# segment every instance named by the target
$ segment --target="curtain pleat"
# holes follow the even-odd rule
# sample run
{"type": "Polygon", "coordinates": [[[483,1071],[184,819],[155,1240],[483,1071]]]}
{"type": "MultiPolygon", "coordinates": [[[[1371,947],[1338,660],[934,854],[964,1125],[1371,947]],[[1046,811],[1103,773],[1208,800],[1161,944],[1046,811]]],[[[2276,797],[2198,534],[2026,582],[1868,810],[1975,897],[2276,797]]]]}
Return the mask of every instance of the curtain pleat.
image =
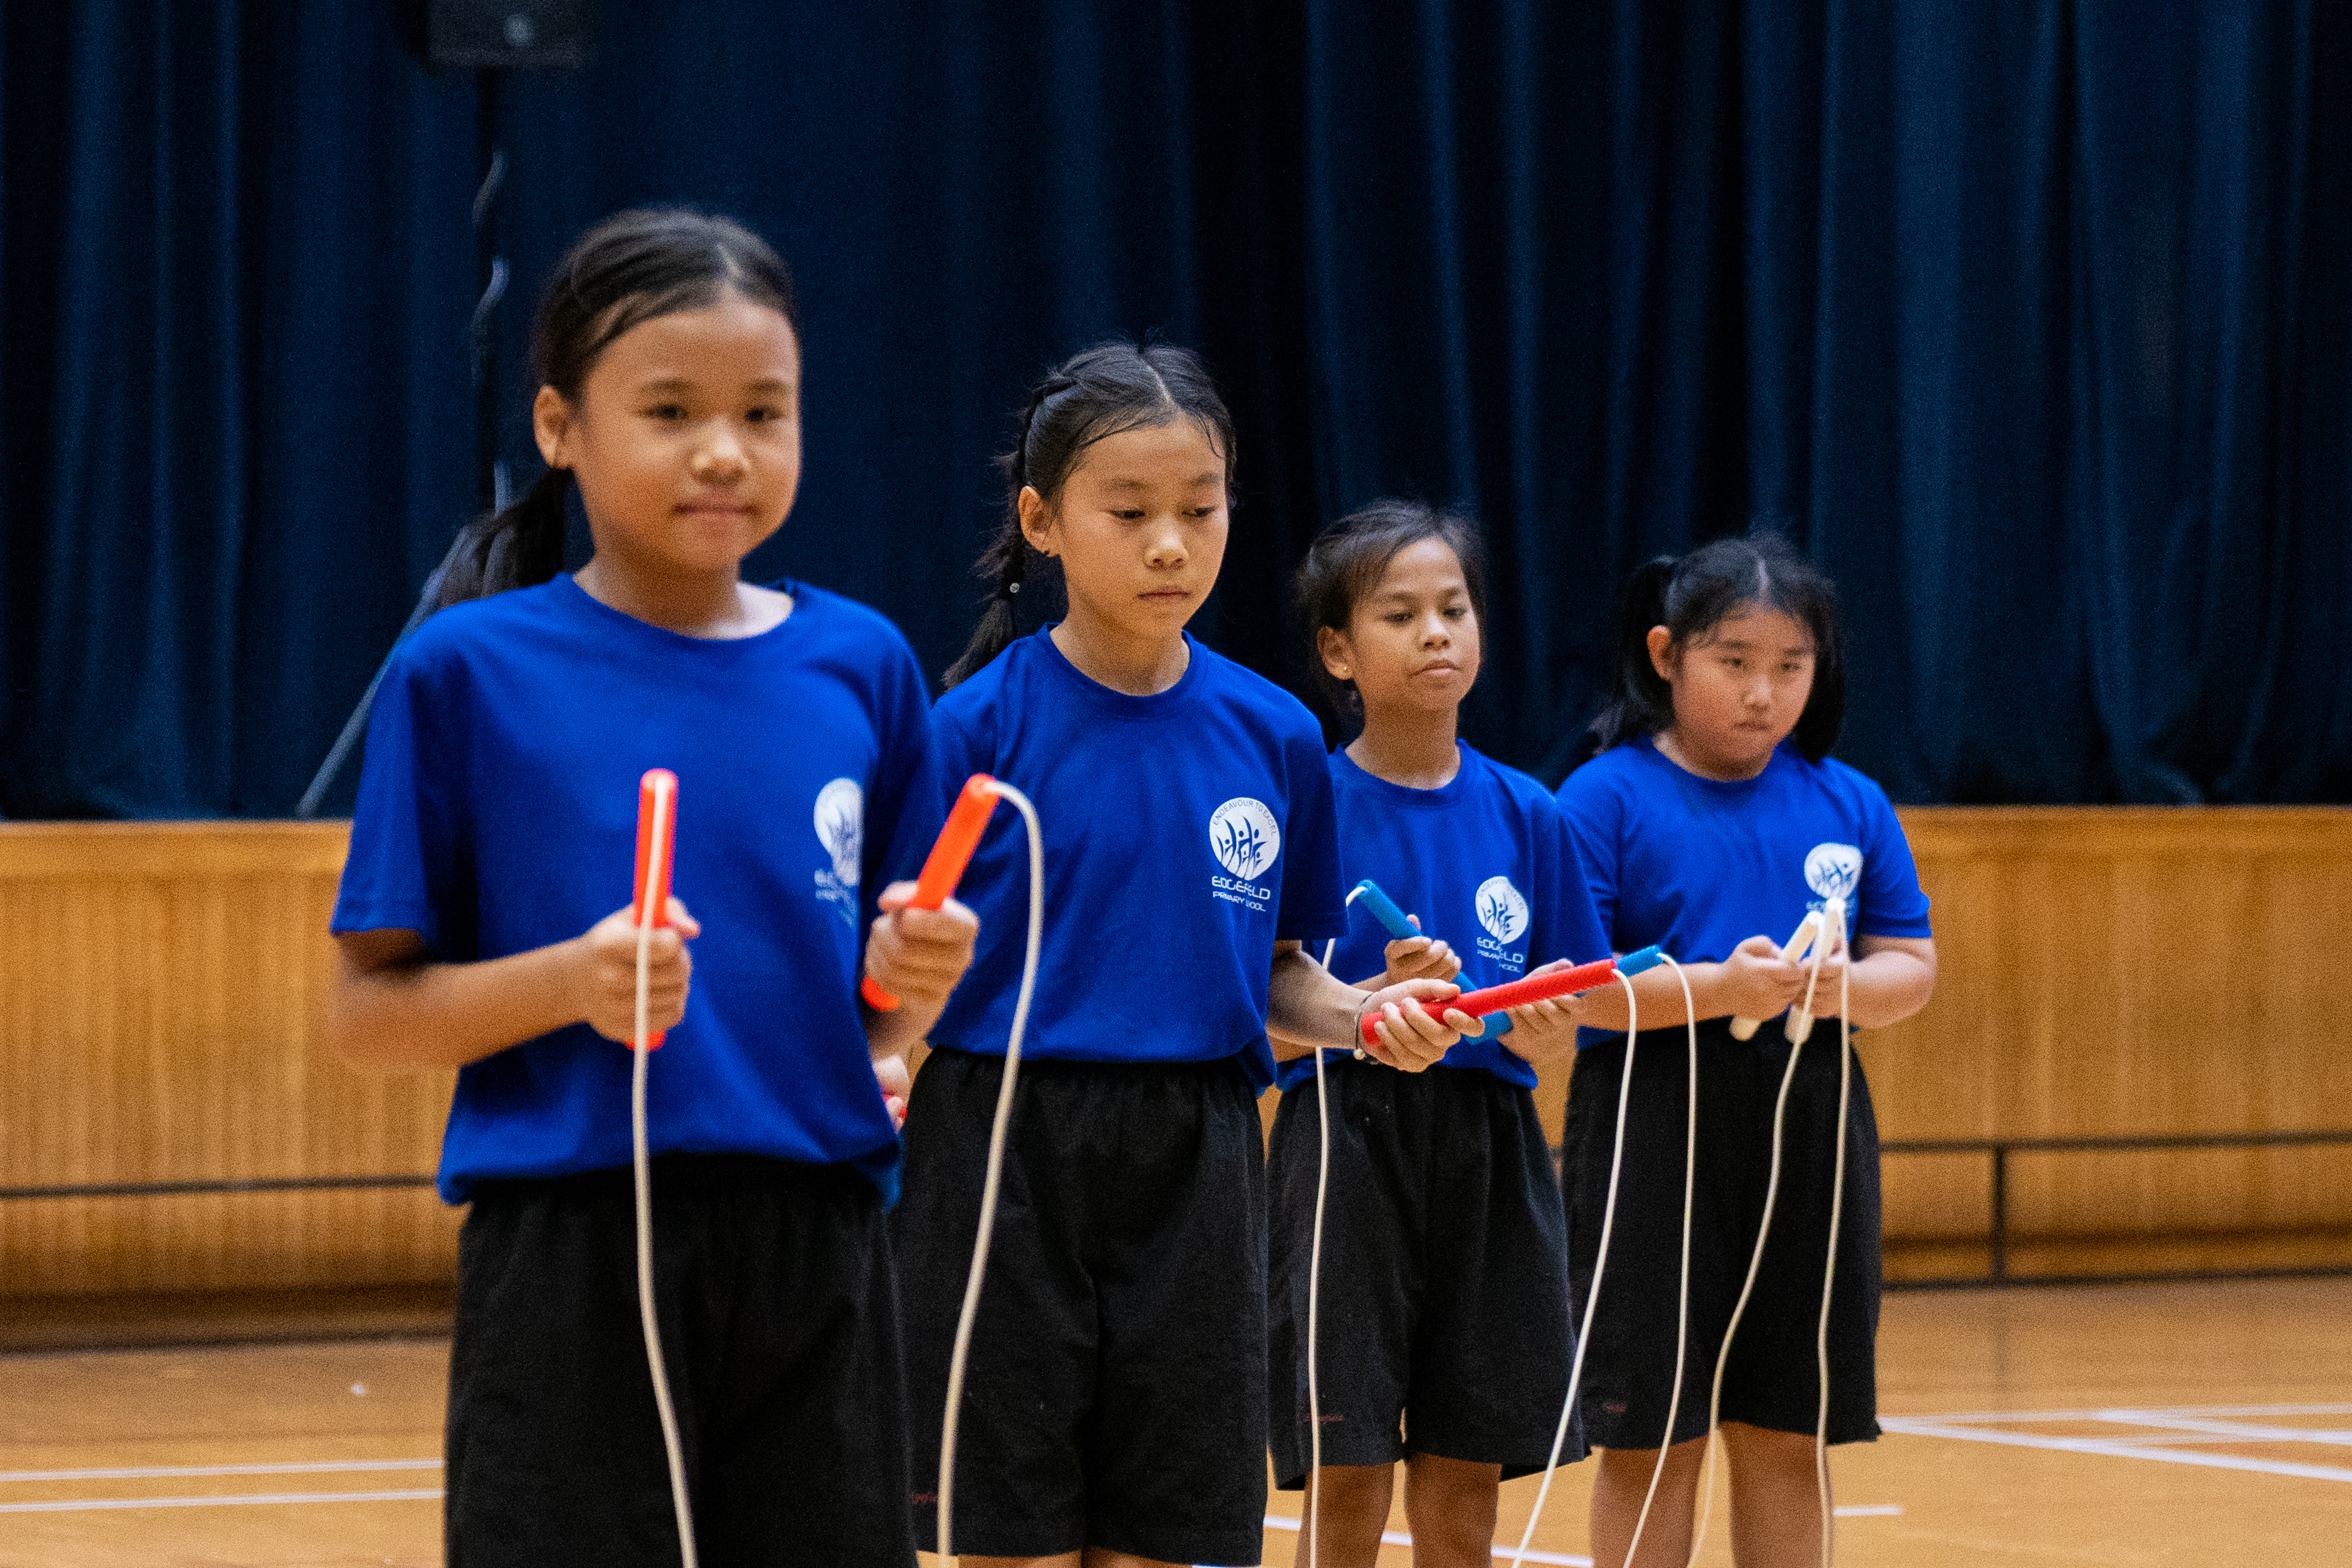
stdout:
{"type": "MultiPolygon", "coordinates": [[[[804,294],[807,460],[799,505],[752,568],[845,591],[897,618],[935,671],[959,650],[982,592],[968,570],[1001,505],[992,467],[1026,382],[1052,361],[1113,333],[1197,345],[1223,382],[1240,423],[1240,489],[1222,586],[1196,629],[1219,648],[1306,692],[1286,577],[1321,524],[1382,494],[1424,495],[1476,515],[1496,560],[1486,672],[1466,712],[1475,744],[1553,779],[1572,766],[1610,677],[1616,586],[1640,559],[1759,525],[1784,529],[1842,584],[1854,675],[1843,756],[1916,802],[2352,800],[2352,10],[2306,0],[2260,5],[2038,0],[1971,7],[1668,0],[941,0],[890,8],[678,0],[603,8],[589,70],[506,78],[493,126],[508,163],[496,218],[512,280],[499,322],[499,444],[519,483],[531,476],[527,321],[540,280],[579,228],[624,204],[688,201],[742,216],[780,245],[804,294]]],[[[0,804],[10,816],[273,816],[290,810],[472,503],[475,85],[404,56],[381,0],[227,6],[96,0],[0,12],[0,804]]]]}

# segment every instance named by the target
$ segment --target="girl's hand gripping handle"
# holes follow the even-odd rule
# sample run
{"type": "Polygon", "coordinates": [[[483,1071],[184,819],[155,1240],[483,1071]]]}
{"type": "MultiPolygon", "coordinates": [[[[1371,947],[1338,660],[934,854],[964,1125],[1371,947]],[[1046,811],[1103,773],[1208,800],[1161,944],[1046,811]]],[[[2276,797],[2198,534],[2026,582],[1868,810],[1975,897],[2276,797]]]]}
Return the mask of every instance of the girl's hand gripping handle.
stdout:
{"type": "MultiPolygon", "coordinates": [[[[641,777],[632,918],[641,932],[670,925],[669,909],[677,781],[674,773],[664,768],[653,768],[641,777]]],[[[639,1043],[640,1050],[658,1049],[666,1037],[666,1030],[651,1030],[639,1043]]]]}
{"type": "Polygon", "coordinates": [[[1383,955],[1386,978],[1391,982],[1411,978],[1431,978],[1450,983],[1460,973],[1461,964],[1445,945],[1432,938],[1372,880],[1361,880],[1348,896],[1350,904],[1360,901],[1391,939],[1383,955]],[[1416,946],[1402,954],[1395,949],[1398,943],[1418,943],[1416,946]]]}
{"type": "MultiPolygon", "coordinates": [[[[937,911],[951,896],[988,821],[997,799],[992,777],[976,772],[968,779],[920,873],[910,907],[937,911]]],[[[861,979],[861,995],[868,1006],[884,1013],[899,1008],[899,998],[889,994],[869,974],[861,979]]]]}
{"type": "MultiPolygon", "coordinates": [[[[1817,910],[1808,913],[1781,951],[1780,956],[1786,962],[1799,962],[1805,956],[1820,932],[1822,918],[1817,910]]],[[[1729,1027],[1734,1040],[1746,1040],[1754,1036],[1763,1020],[1746,1017],[1735,1017],[1729,1027]]]]}
{"type": "MultiPolygon", "coordinates": [[[[1657,948],[1648,947],[1617,959],[1602,960],[1463,994],[1439,1004],[1434,1017],[1455,1011],[1480,1018],[1508,1009],[1585,990],[1609,982],[1621,973],[1635,974],[1660,962],[1657,948]]],[[[1371,1025],[1378,1020],[1368,1017],[1360,1026],[1368,1045],[1377,1039],[1371,1025]]]]}

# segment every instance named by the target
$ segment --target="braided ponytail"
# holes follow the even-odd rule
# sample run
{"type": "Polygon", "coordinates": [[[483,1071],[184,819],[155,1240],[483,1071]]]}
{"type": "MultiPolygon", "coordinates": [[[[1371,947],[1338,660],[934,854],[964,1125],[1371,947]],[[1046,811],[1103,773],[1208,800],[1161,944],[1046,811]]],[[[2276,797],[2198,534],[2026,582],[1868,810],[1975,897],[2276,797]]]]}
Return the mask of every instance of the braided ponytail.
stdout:
{"type": "MultiPolygon", "coordinates": [[[[1076,387],[1074,379],[1058,373],[1047,377],[1033,388],[1020,422],[1020,431],[1013,449],[996,460],[1007,481],[1007,511],[996,533],[975,564],[975,574],[995,589],[964,652],[942,676],[944,685],[952,688],[987,664],[1019,635],[1019,597],[1027,580],[1031,549],[1020,524],[1019,494],[1030,484],[1028,455],[1041,409],[1049,399],[1076,387]]],[[[1041,576],[1052,567],[1047,558],[1040,557],[1041,576]]]]}

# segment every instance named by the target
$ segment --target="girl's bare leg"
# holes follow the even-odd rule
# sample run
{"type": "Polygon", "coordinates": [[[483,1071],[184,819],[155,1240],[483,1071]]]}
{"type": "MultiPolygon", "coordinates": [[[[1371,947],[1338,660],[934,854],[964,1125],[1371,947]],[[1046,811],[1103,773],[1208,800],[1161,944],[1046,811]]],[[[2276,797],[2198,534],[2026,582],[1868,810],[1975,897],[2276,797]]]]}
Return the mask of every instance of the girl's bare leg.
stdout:
{"type": "Polygon", "coordinates": [[[1695,1439],[1670,1448],[1656,1495],[1642,1530],[1638,1560],[1628,1564],[1627,1557],[1658,1460],[1658,1450],[1600,1449],[1591,1504],[1591,1552],[1597,1568],[1685,1568],[1690,1552],[1694,1509],[1705,1451],[1704,1440],[1695,1439]]]}
{"type": "Polygon", "coordinates": [[[1822,1560],[1822,1502],[1818,1489],[1814,1437],[1780,1432],[1727,1421],[1721,1427],[1730,1472],[1732,1554],[1739,1568],[1820,1568],[1822,1560]]]}
{"type": "Polygon", "coordinates": [[[1501,1466],[1474,1463],[1429,1454],[1415,1454],[1407,1460],[1406,1503],[1415,1568],[1491,1568],[1501,1466]]]}

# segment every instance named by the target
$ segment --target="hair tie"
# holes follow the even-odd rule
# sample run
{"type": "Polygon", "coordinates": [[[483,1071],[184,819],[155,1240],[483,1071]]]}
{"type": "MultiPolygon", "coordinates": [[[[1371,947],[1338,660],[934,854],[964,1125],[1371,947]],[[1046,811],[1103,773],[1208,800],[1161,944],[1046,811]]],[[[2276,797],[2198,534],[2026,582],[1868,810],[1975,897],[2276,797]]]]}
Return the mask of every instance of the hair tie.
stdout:
{"type": "Polygon", "coordinates": [[[1015,601],[1024,578],[1027,546],[1024,539],[1020,537],[1016,527],[1012,531],[1013,536],[1007,542],[1004,563],[1000,573],[996,598],[1009,604],[1015,601]]]}

